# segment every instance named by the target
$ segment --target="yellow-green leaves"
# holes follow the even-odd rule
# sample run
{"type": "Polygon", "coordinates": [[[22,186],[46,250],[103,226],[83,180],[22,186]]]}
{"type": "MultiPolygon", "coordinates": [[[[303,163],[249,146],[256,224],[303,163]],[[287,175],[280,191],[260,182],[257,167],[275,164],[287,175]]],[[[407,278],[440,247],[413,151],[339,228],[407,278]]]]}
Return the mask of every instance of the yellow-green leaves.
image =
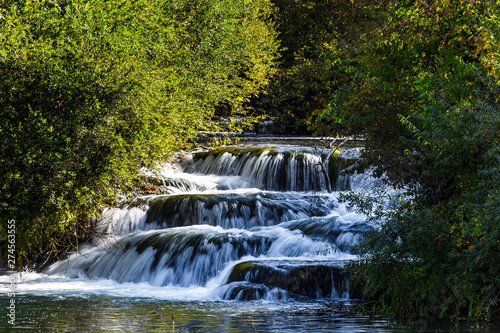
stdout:
{"type": "Polygon", "coordinates": [[[228,116],[240,107],[242,101],[260,91],[271,73],[277,45],[272,25],[268,19],[271,8],[268,0],[243,1],[173,0],[134,1],[84,0],[63,1],[9,1],[1,6],[0,33],[0,138],[3,143],[0,149],[0,167],[1,177],[0,206],[2,217],[1,231],[7,218],[19,220],[19,253],[26,255],[74,244],[77,239],[88,237],[92,230],[89,221],[103,205],[110,204],[117,193],[127,191],[141,164],[152,164],[167,157],[198,136],[200,130],[217,130],[218,126],[209,126],[212,116],[221,105],[227,106],[228,116]]]}

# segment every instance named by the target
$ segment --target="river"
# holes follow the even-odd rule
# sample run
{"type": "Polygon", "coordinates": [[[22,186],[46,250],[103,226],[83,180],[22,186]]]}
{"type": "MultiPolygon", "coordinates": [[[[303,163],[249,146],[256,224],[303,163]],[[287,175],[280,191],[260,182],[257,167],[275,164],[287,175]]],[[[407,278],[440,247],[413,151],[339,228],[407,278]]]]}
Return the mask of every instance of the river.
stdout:
{"type": "MultiPolygon", "coordinates": [[[[94,332],[98,331],[241,332],[476,332],[475,328],[432,323],[421,321],[410,324],[393,322],[354,310],[363,302],[350,284],[344,265],[357,258],[353,248],[364,234],[376,226],[354,210],[338,201],[341,190],[371,191],[384,185],[367,174],[346,177],[338,176],[339,168],[349,166],[348,161],[355,161],[359,148],[345,148],[338,157],[327,149],[315,147],[320,141],[280,138],[280,142],[267,138],[232,146],[197,152],[179,157],[178,163],[165,165],[157,171],[146,170],[142,173],[162,194],[141,195],[126,202],[119,208],[107,209],[96,227],[103,235],[73,254],[38,273],[26,272],[0,277],[3,290],[13,284],[17,290],[14,299],[3,293],[0,297],[5,305],[15,300],[15,328],[22,331],[94,332]]],[[[14,328],[7,320],[1,320],[0,331],[7,331],[14,328]]]]}

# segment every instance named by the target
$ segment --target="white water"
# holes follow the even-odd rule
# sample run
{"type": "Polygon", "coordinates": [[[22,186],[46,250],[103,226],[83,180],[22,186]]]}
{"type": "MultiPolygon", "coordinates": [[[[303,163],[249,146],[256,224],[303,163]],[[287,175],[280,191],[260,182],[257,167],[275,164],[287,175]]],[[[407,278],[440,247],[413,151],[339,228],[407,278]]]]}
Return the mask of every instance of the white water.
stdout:
{"type": "MultiPolygon", "coordinates": [[[[243,263],[256,263],[283,272],[283,267],[304,266],[341,266],[344,261],[357,258],[349,251],[372,226],[364,217],[337,201],[339,192],[311,191],[327,180],[317,166],[321,159],[309,149],[299,163],[296,155],[288,155],[288,162],[283,164],[285,153],[271,155],[265,152],[257,156],[235,156],[225,153],[203,159],[194,163],[195,172],[186,173],[180,167],[166,166],[160,171],[144,173],[160,180],[169,194],[158,196],[153,195],[138,198],[122,209],[115,208],[105,212],[98,229],[109,234],[83,247],[80,251],[53,265],[40,274],[24,272],[17,280],[17,294],[56,295],[62,297],[85,295],[103,295],[189,301],[207,301],[227,298],[233,288],[247,287],[267,290],[264,294],[255,293],[257,298],[273,300],[293,299],[296,295],[271,285],[265,286],[252,279],[258,270],[246,273],[247,281],[239,280],[228,284],[228,279],[235,265],[243,263]],[[278,178],[287,180],[283,191],[274,190],[278,178]]],[[[345,298],[349,293],[339,292],[333,288],[328,294],[317,293],[319,297],[345,298]]],[[[378,183],[369,177],[362,176],[365,188],[378,183]]],[[[0,276],[0,283],[8,286],[8,276],[0,276]]],[[[282,147],[280,152],[286,152],[287,147],[282,147]]]]}

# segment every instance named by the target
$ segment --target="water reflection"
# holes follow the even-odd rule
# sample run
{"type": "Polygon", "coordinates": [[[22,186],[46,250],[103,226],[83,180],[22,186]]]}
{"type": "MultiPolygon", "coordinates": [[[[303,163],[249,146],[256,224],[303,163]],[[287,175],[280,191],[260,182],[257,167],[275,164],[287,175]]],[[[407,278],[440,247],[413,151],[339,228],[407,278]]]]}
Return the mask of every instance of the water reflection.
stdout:
{"type": "MultiPolygon", "coordinates": [[[[61,332],[92,332],[105,331],[128,332],[214,332],[222,333],[257,332],[439,332],[496,332],[497,328],[482,329],[423,322],[413,326],[392,323],[380,318],[373,318],[363,314],[350,311],[353,303],[343,302],[322,302],[281,304],[269,302],[239,302],[235,301],[213,302],[183,302],[151,301],[147,299],[116,298],[103,296],[67,297],[24,296],[17,297],[16,331],[61,332]]],[[[12,330],[12,326],[7,324],[5,319],[0,324],[0,331],[5,332],[12,330]]],[[[2,304],[6,304],[7,299],[2,296],[2,304]]]]}

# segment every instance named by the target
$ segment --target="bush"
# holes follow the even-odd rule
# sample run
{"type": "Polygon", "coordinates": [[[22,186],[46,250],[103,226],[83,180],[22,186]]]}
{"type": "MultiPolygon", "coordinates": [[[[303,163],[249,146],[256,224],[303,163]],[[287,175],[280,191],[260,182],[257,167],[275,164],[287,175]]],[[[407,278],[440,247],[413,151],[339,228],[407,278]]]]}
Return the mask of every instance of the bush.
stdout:
{"type": "Polygon", "coordinates": [[[76,246],[93,233],[90,222],[104,206],[112,203],[117,194],[126,193],[134,185],[134,178],[141,165],[151,165],[166,158],[204,130],[218,130],[210,121],[218,105],[224,104],[236,111],[245,98],[258,93],[271,73],[276,49],[275,35],[268,19],[272,8],[266,0],[209,2],[204,0],[152,1],[137,1],[131,2],[70,0],[62,1],[7,2],[0,9],[0,73],[2,77],[0,84],[0,137],[3,143],[0,149],[0,198],[1,234],[6,236],[7,220],[16,219],[16,255],[18,260],[36,257],[71,245],[76,246]]]}

